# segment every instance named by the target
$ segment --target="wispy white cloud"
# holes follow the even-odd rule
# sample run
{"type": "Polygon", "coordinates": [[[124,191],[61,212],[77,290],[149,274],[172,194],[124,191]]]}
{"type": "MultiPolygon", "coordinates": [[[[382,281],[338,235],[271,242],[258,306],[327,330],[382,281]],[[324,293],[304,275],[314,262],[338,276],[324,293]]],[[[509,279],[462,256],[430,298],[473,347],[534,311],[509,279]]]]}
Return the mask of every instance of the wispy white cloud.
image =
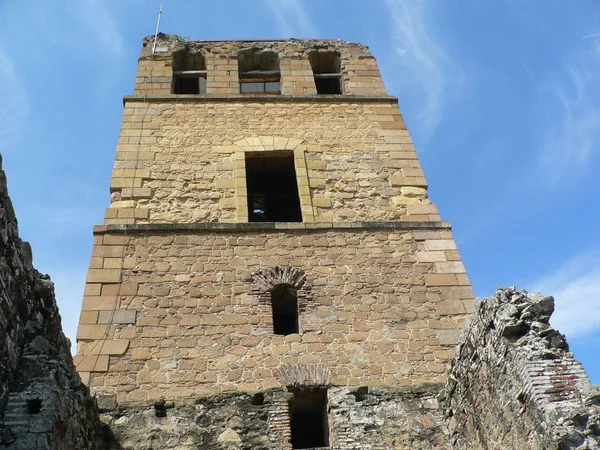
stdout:
{"type": "Polygon", "coordinates": [[[555,311],[551,319],[552,325],[570,338],[577,338],[600,332],[600,271],[600,249],[575,257],[557,270],[534,282],[532,291],[538,291],[546,295],[552,295],[555,299],[555,311]]]}
{"type": "Polygon", "coordinates": [[[594,33],[586,35],[585,35],[580,38],[582,39],[588,39],[598,37],[600,37],[600,33],[594,33]]]}
{"type": "Polygon", "coordinates": [[[401,83],[399,88],[404,87],[412,90],[415,86],[423,92],[425,99],[419,115],[419,125],[422,131],[432,131],[437,127],[453,98],[464,89],[466,78],[465,72],[435,35],[436,25],[433,15],[433,2],[422,0],[385,0],[393,25],[393,37],[395,50],[401,69],[396,71],[401,83]]]}
{"type": "Polygon", "coordinates": [[[307,37],[314,38],[320,35],[316,27],[310,18],[302,0],[265,0],[271,12],[276,19],[279,30],[283,37],[292,37],[296,38],[303,37],[307,37]]]}
{"type": "Polygon", "coordinates": [[[79,14],[87,29],[91,31],[97,42],[98,50],[108,53],[120,58],[124,56],[125,52],[125,48],[119,28],[116,23],[108,8],[108,2],[101,0],[81,0],[79,3],[79,14]]]}
{"type": "Polygon", "coordinates": [[[545,136],[545,141],[538,155],[537,177],[543,187],[552,188],[568,176],[577,176],[584,172],[600,142],[600,88],[597,81],[597,74],[600,69],[600,43],[594,45],[592,50],[579,53],[577,57],[571,55],[562,72],[553,81],[542,86],[542,93],[549,96],[557,103],[557,122],[552,124],[545,136]]]}
{"type": "Polygon", "coordinates": [[[15,64],[9,54],[0,47],[0,100],[0,145],[0,152],[5,152],[10,151],[12,145],[15,141],[20,139],[25,130],[25,123],[29,110],[29,100],[27,91],[18,74],[15,64]]]}

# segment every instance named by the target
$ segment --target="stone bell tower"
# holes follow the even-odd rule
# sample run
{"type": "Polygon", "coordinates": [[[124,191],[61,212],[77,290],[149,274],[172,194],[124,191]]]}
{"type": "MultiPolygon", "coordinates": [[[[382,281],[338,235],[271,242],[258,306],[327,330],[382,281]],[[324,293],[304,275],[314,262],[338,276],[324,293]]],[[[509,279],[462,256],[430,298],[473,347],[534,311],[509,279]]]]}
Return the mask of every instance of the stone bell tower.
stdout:
{"type": "Polygon", "coordinates": [[[153,38],[144,39],[133,95],[124,96],[124,114],[110,187],[111,202],[102,225],[97,226],[78,332],[77,369],[97,396],[119,448],[142,448],[265,449],[333,448],[338,449],[447,448],[436,399],[465,315],[472,310],[473,294],[449,227],[427,196],[427,184],[395,97],[387,95],[375,60],[365,45],[338,40],[184,41],[174,36],[160,35],[153,55],[153,38]]]}

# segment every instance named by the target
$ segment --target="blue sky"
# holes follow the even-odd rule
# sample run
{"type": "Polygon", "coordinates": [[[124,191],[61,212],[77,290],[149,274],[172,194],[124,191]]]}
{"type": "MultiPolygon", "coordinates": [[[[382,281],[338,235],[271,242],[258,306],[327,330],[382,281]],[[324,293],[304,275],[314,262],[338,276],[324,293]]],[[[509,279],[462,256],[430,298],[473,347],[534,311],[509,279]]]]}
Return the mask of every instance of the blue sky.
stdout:
{"type": "MultiPolygon", "coordinates": [[[[571,347],[595,382],[600,382],[600,232],[600,163],[600,2],[592,0],[569,2],[554,0],[220,0],[216,2],[165,0],[161,31],[195,39],[315,37],[336,38],[368,44],[378,61],[389,93],[397,96],[430,185],[430,196],[451,224],[477,296],[490,296],[498,286],[516,285],[518,289],[538,290],[557,299],[553,324],[568,336],[571,347]]],[[[92,243],[92,226],[101,223],[109,198],[108,185],[122,112],[121,95],[131,94],[142,37],[153,34],[160,1],[148,0],[0,0],[0,146],[22,237],[33,244],[36,267],[54,278],[65,329],[73,340],[92,243]]]]}

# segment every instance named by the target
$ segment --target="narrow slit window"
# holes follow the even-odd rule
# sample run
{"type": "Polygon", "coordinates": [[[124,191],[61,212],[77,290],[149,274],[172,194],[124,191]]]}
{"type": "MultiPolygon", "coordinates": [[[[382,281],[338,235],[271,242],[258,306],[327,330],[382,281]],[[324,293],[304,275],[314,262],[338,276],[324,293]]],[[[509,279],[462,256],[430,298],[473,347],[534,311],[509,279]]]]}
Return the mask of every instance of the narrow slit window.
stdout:
{"type": "Polygon", "coordinates": [[[292,449],[304,449],[329,447],[329,432],[327,408],[327,389],[320,388],[318,389],[298,389],[292,390],[294,395],[289,404],[292,444],[292,449]]]}
{"type": "Polygon", "coordinates": [[[313,72],[317,94],[334,95],[342,94],[341,73],[341,55],[339,51],[334,51],[312,50],[308,54],[313,72]]]}
{"type": "Polygon", "coordinates": [[[262,50],[255,48],[241,50],[238,54],[240,93],[257,94],[280,94],[281,90],[280,80],[279,57],[274,51],[262,50]]]}
{"type": "Polygon", "coordinates": [[[302,217],[293,155],[293,151],[273,151],[275,152],[246,153],[246,172],[248,203],[248,217],[250,222],[302,222],[302,217]]]}
{"type": "Polygon", "coordinates": [[[207,77],[206,64],[204,56],[198,53],[189,53],[184,51],[174,56],[173,73],[174,77],[173,82],[173,93],[178,94],[187,94],[202,95],[206,94],[207,77]]]}
{"type": "Polygon", "coordinates": [[[273,330],[275,335],[287,335],[299,332],[299,320],[298,313],[297,294],[295,289],[287,285],[277,285],[271,292],[271,298],[273,322],[273,330]]]}

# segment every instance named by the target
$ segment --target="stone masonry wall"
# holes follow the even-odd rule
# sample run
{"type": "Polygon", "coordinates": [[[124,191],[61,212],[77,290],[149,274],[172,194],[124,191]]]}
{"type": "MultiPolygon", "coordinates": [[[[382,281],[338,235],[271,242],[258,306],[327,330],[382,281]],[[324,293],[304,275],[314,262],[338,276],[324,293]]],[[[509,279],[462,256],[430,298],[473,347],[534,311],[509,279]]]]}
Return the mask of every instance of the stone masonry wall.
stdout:
{"type": "Polygon", "coordinates": [[[563,336],[548,325],[554,307],[553,298],[507,288],[498,290],[496,295],[477,303],[475,312],[466,322],[448,380],[446,404],[452,441],[455,449],[593,449],[600,448],[600,387],[591,384],[581,364],[574,359],[563,336]]]}
{"type": "Polygon", "coordinates": [[[105,217],[105,224],[141,223],[248,222],[245,158],[246,152],[293,151],[303,222],[370,221],[440,221],[438,210],[427,197],[427,183],[399,109],[397,99],[386,94],[375,60],[365,46],[339,41],[275,41],[183,42],[173,36],[161,36],[156,56],[150,57],[148,45],[143,48],[134,95],[125,97],[125,108],[111,182],[111,203],[105,217]],[[237,50],[253,46],[278,49],[281,67],[282,94],[240,94],[237,67],[237,50]],[[208,93],[201,95],[171,94],[174,54],[185,48],[189,51],[201,51],[207,58],[208,93]],[[342,54],[342,69],[346,87],[342,95],[317,95],[306,52],[334,48],[342,54]],[[292,87],[306,82],[314,87],[292,87]]]}
{"type": "MultiPolygon", "coordinates": [[[[153,404],[120,406],[109,406],[102,414],[103,421],[108,425],[114,434],[112,442],[106,443],[105,450],[151,449],[254,450],[291,450],[288,411],[288,402],[292,395],[284,389],[271,389],[260,393],[235,393],[196,398],[192,404],[184,405],[160,401],[153,404]]],[[[422,389],[400,388],[328,388],[328,433],[331,450],[451,449],[436,396],[442,385],[434,385],[422,389]]]]}
{"type": "Polygon", "coordinates": [[[187,41],[175,36],[160,33],[154,56],[151,55],[155,36],[144,38],[134,91],[135,94],[150,95],[167,95],[172,93],[173,81],[173,55],[181,52],[200,53],[205,58],[207,71],[207,95],[223,95],[240,94],[239,77],[238,54],[240,50],[252,48],[272,51],[278,55],[280,68],[282,95],[317,95],[312,68],[308,56],[309,51],[317,49],[323,51],[338,51],[341,55],[342,92],[347,95],[386,95],[386,91],[375,59],[364,45],[336,40],[303,40],[295,39],[267,41],[187,41]]]}
{"type": "Polygon", "coordinates": [[[415,231],[387,228],[310,229],[271,231],[204,230],[153,233],[146,237],[143,225],[126,236],[114,231],[99,232],[93,260],[100,267],[114,259],[116,268],[90,269],[78,334],[78,368],[86,379],[91,375],[90,386],[99,394],[116,395],[119,403],[179,399],[235,390],[252,391],[287,385],[277,373],[288,364],[314,365],[323,363],[332,369],[328,383],[345,386],[374,385],[401,386],[445,382],[446,364],[451,358],[461,324],[472,305],[472,291],[448,229],[415,231]],[[270,296],[265,297],[256,275],[277,266],[300,272],[304,281],[298,287],[301,332],[285,336],[273,334],[270,296]]]}
{"type": "Polygon", "coordinates": [[[70,344],[63,333],[54,294],[53,285],[48,276],[40,274],[32,267],[32,256],[30,246],[19,238],[16,218],[7,190],[7,184],[0,157],[0,448],[21,449],[89,449],[93,447],[97,418],[94,404],[80,378],[75,371],[70,353],[70,344]]]}
{"type": "Polygon", "coordinates": [[[373,102],[350,100],[331,104],[308,100],[284,101],[280,99],[271,102],[215,101],[196,103],[127,101],[111,184],[112,202],[104,223],[234,222],[247,220],[247,212],[244,153],[252,151],[293,150],[304,222],[321,221],[395,220],[414,221],[440,220],[437,209],[427,198],[427,184],[409,135],[405,128],[395,101],[373,102]],[[381,128],[382,124],[393,125],[396,129],[381,128]]]}

